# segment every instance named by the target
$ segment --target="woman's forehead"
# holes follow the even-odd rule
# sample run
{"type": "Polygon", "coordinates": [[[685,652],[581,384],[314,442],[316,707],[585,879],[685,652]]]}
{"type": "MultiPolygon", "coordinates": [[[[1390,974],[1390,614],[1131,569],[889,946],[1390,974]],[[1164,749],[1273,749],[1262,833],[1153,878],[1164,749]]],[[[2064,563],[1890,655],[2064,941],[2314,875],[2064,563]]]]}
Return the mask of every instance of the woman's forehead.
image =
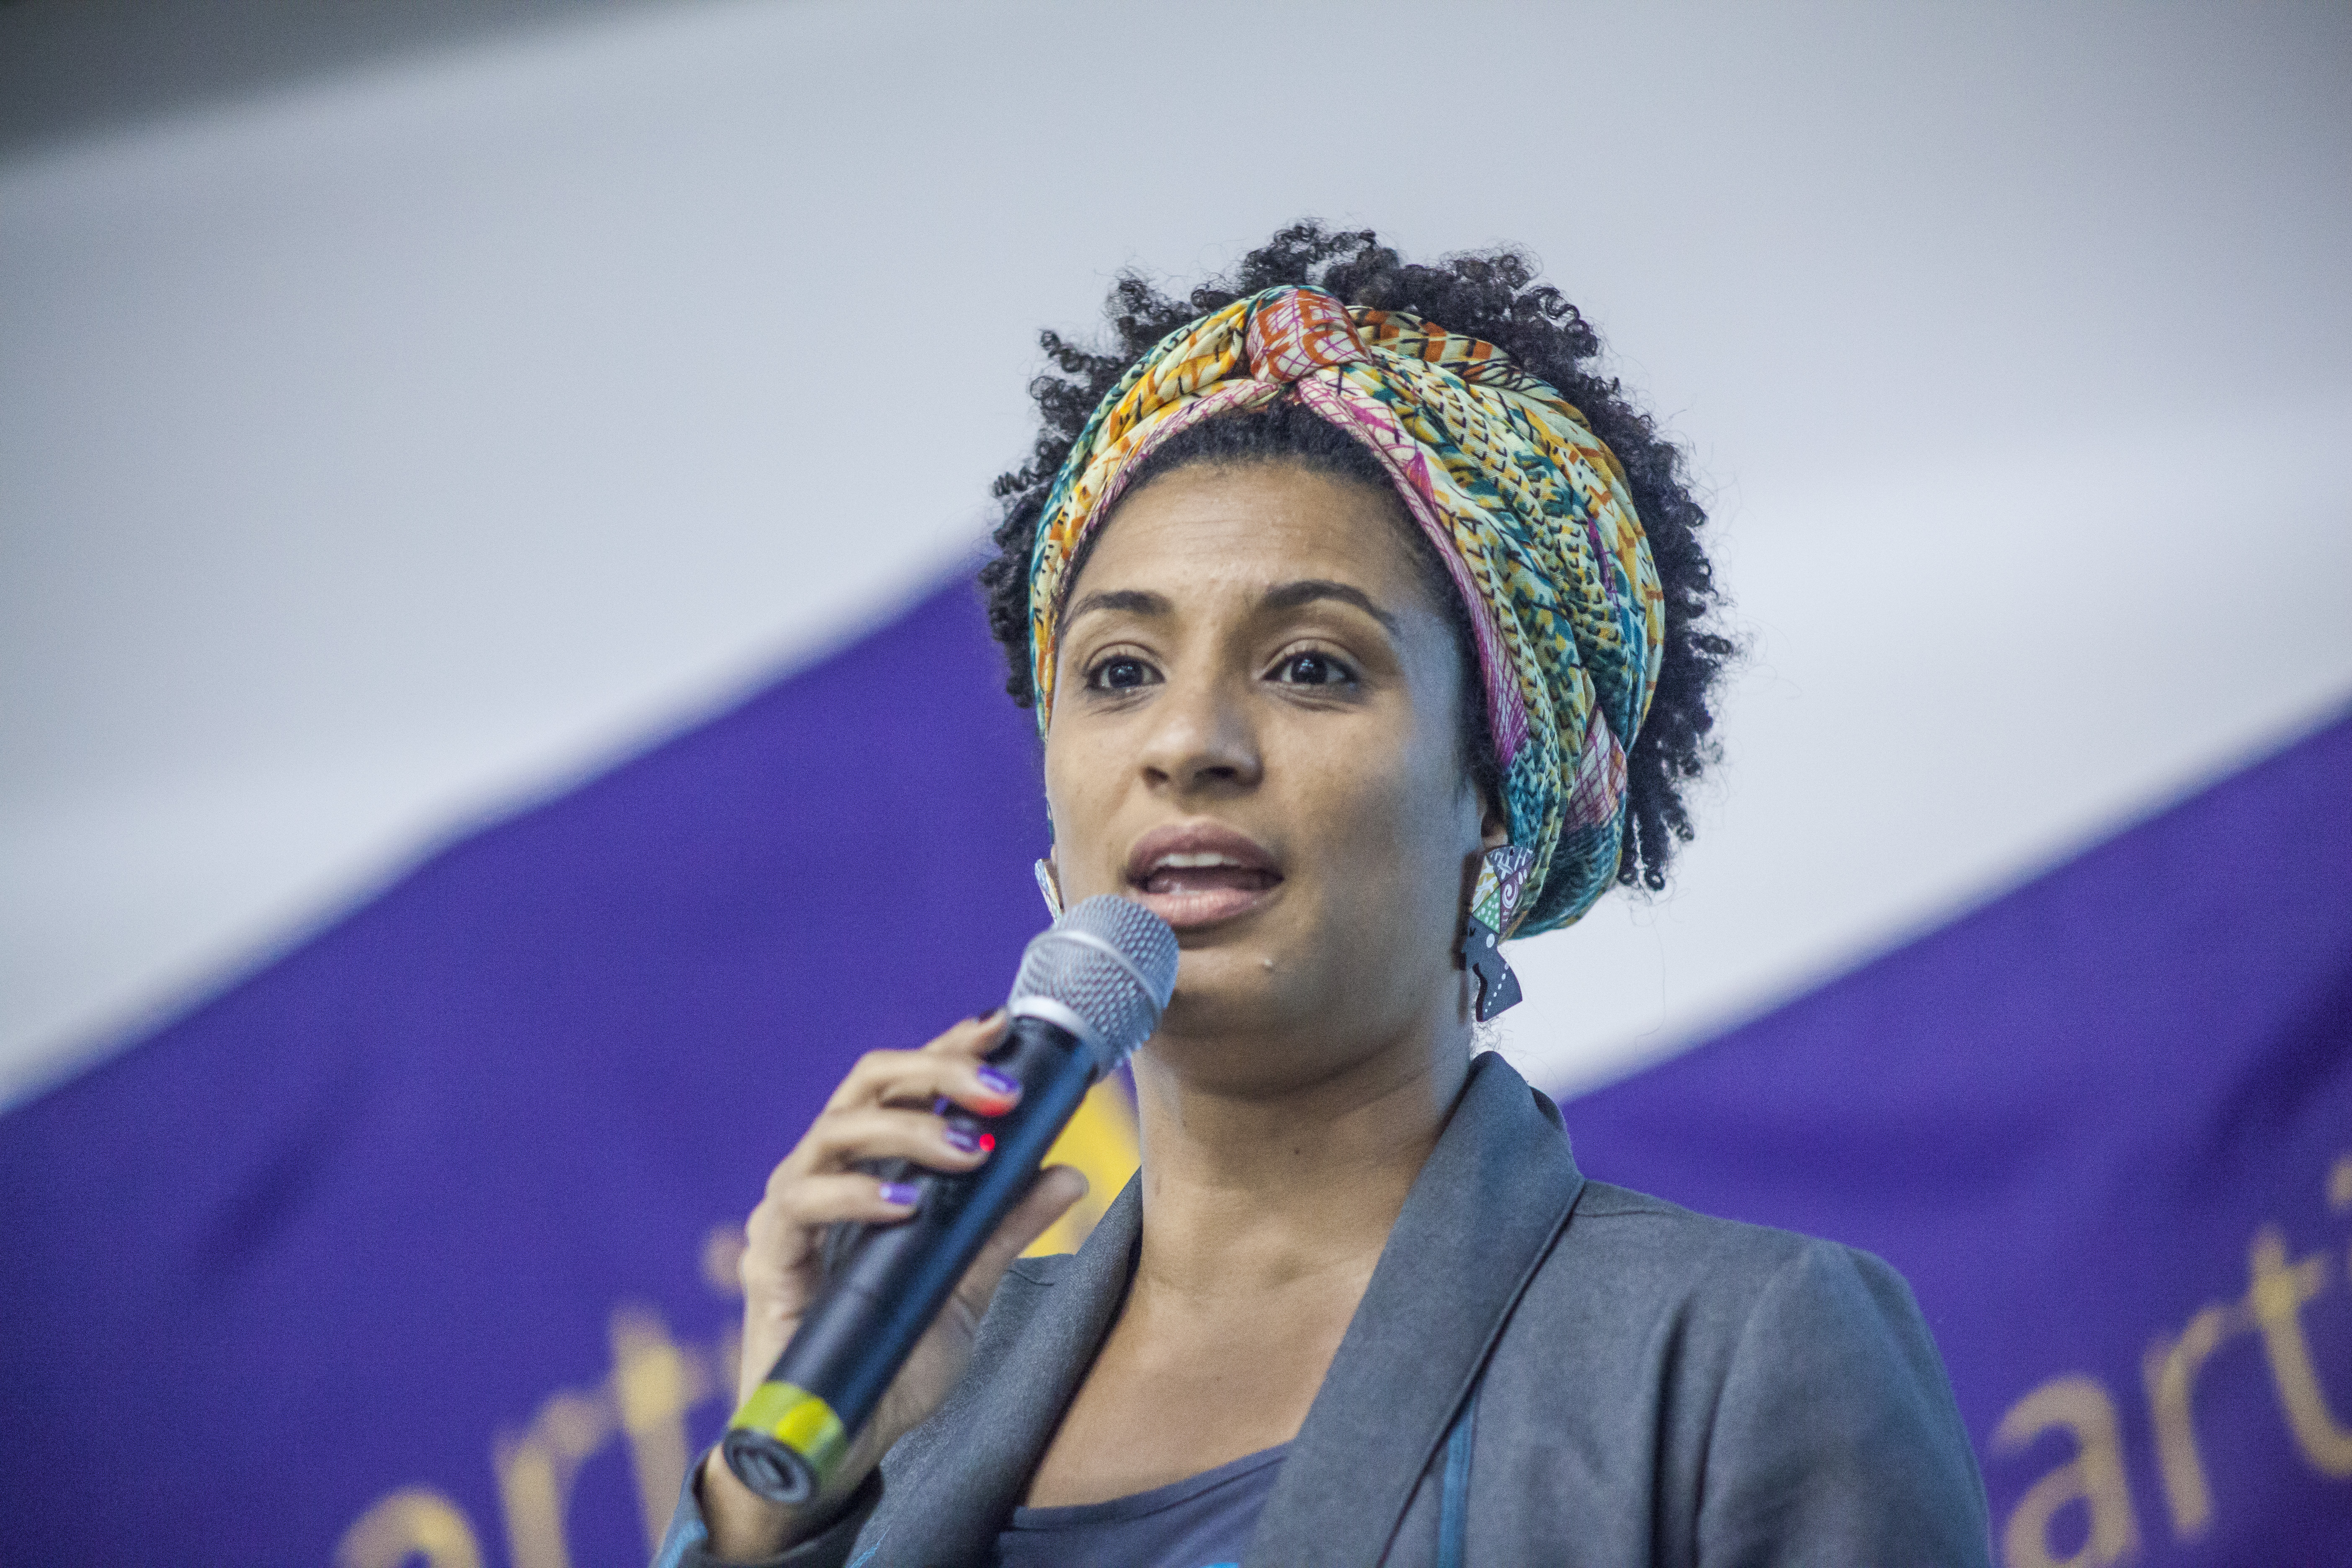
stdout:
{"type": "Polygon", "coordinates": [[[1401,531],[1407,525],[1395,498],[1362,483],[1286,464],[1188,467],[1162,476],[1122,501],[1102,528],[1073,587],[1072,606],[1100,589],[1145,587],[1171,595],[1312,580],[1351,583],[1378,601],[1414,596],[1419,573],[1401,531]]]}

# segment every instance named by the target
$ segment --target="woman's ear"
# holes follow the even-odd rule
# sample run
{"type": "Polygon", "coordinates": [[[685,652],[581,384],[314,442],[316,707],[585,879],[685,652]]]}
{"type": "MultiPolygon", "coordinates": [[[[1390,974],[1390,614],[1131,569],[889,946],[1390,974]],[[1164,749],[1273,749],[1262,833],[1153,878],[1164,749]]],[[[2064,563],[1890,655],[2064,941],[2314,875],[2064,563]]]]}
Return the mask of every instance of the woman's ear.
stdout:
{"type": "Polygon", "coordinates": [[[1481,838],[1483,848],[1489,849],[1499,847],[1509,841],[1509,830],[1507,816],[1481,791],[1481,838]]]}

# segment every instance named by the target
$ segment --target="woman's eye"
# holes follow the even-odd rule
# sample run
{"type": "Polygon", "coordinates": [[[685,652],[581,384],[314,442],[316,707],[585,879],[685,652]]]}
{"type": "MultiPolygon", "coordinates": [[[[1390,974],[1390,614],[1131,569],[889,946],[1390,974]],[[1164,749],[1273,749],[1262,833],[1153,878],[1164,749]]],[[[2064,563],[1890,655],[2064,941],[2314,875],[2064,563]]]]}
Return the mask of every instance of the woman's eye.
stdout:
{"type": "Polygon", "coordinates": [[[1139,659],[1129,657],[1114,657],[1096,666],[1089,675],[1089,685],[1097,689],[1118,691],[1133,689],[1149,683],[1151,678],[1150,668],[1139,659]]]}
{"type": "Polygon", "coordinates": [[[1275,679],[1281,683],[1312,686],[1324,686],[1340,684],[1351,679],[1351,672],[1337,659],[1328,655],[1314,652],[1303,652],[1287,657],[1275,668],[1275,679]]]}

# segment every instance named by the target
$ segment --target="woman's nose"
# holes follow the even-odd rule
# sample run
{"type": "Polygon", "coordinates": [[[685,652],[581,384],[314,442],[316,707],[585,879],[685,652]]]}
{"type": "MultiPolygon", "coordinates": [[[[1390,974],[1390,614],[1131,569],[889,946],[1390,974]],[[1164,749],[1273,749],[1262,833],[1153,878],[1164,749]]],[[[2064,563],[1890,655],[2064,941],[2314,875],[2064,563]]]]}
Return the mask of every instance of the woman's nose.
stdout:
{"type": "Polygon", "coordinates": [[[1261,765],[1256,739],[1244,701],[1222,680],[1171,681],[1157,703],[1139,762],[1149,783],[1181,793],[1250,787],[1259,780],[1261,765]]]}

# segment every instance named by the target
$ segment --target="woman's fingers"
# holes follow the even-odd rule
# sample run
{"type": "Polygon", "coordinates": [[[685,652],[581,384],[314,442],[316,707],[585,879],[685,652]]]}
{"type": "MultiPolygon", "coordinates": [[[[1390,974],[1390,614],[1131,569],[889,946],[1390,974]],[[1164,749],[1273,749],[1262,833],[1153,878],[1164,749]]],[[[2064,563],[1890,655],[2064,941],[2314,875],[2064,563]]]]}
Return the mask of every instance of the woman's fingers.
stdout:
{"type": "MultiPolygon", "coordinates": [[[[837,1223],[889,1224],[912,1215],[919,1194],[913,1184],[883,1179],[856,1166],[893,1160],[956,1174],[983,1164],[993,1146],[984,1130],[959,1124],[1002,1116],[1017,1102],[1021,1086],[982,1059],[1004,1039],[1008,1021],[1000,1008],[949,1028],[917,1051],[870,1051],[854,1066],[807,1133],[770,1175],[763,1196],[749,1220],[740,1270],[745,1296],[738,1397],[747,1397],[781,1352],[821,1285],[824,1237],[837,1223]],[[955,1106],[971,1114],[950,1121],[955,1106]]],[[[719,1463],[704,1468],[704,1497],[715,1534],[762,1555],[785,1543],[791,1515],[746,1491],[719,1463]]],[[[1083,1181],[1066,1171],[1045,1173],[999,1231],[961,1287],[968,1291],[983,1277],[990,1293],[1009,1261],[1085,1190],[1083,1181]]],[[[961,1371],[961,1354],[936,1331],[929,1336],[930,1373],[919,1375],[910,1368],[893,1384],[894,1396],[910,1415],[887,1434],[871,1423],[843,1483],[851,1486],[869,1469],[890,1435],[927,1415],[961,1371]]]]}
{"type": "Polygon", "coordinates": [[[804,1177],[775,1200],[778,1215],[785,1224],[814,1231],[842,1222],[888,1224],[906,1218],[914,1210],[916,1193],[912,1184],[896,1183],[856,1173],[804,1177]]]}
{"type": "Polygon", "coordinates": [[[813,1126],[803,1142],[771,1178],[771,1194],[802,1180],[844,1170],[860,1162],[901,1158],[942,1172],[960,1173],[981,1164],[992,1142],[987,1134],[951,1123],[946,1117],[926,1110],[880,1107],[827,1114],[813,1126]]]}
{"type": "Polygon", "coordinates": [[[981,1164],[992,1142],[984,1132],[954,1124],[939,1112],[954,1106],[983,1119],[1003,1115],[1019,1100],[1019,1083],[980,1058],[1003,1037],[1006,1022],[1001,1011],[955,1026],[918,1051],[871,1051],[860,1058],[803,1140],[770,1176],[771,1194],[804,1177],[837,1172],[865,1160],[904,1159],[952,1173],[981,1164]]]}
{"type": "Polygon", "coordinates": [[[912,1205],[894,1204],[893,1184],[857,1172],[803,1177],[774,1184],[746,1222],[746,1247],[739,1261],[739,1275],[748,1299],[769,1300],[796,1299],[813,1285],[814,1272],[803,1280],[802,1272],[815,1270],[824,1228],[838,1222],[887,1223],[907,1217],[912,1205]]]}
{"type": "Polygon", "coordinates": [[[1006,1022],[1001,1011],[984,1018],[964,1021],[916,1051],[872,1051],[861,1058],[827,1102],[826,1114],[877,1105],[927,1105],[944,1097],[984,1117],[1003,1114],[1018,1097],[1019,1084],[980,1059],[1002,1040],[1006,1022]]]}
{"type": "Polygon", "coordinates": [[[1002,1038],[1008,1022],[1004,1008],[1000,1005],[961,1021],[929,1041],[921,1048],[928,1053],[974,1058],[983,1055],[1002,1038]]]}
{"type": "MultiPolygon", "coordinates": [[[[1002,1115],[1017,1102],[1020,1085],[981,1059],[1003,1038],[1007,1022],[1001,1009],[955,1025],[917,1051],[871,1051],[859,1059],[803,1139],[771,1173],[761,1203],[751,1216],[742,1267],[748,1310],[793,1313],[814,1284],[824,1234],[838,1223],[890,1224],[913,1214],[919,1195],[912,1183],[872,1174],[873,1164],[894,1161],[956,1175],[984,1164],[994,1145],[988,1132],[969,1121],[1002,1115]],[[944,1115],[961,1106],[972,1117],[944,1115]]],[[[1050,1214],[1030,1229],[1033,1235],[1051,1220],[1050,1214]]]]}
{"type": "Polygon", "coordinates": [[[819,1285],[823,1238],[829,1226],[844,1222],[887,1226],[914,1214],[919,1194],[911,1183],[895,1182],[856,1172],[799,1176],[775,1186],[751,1215],[746,1227],[746,1247],[737,1266],[748,1309],[756,1307],[772,1319],[795,1319],[819,1285]]]}

